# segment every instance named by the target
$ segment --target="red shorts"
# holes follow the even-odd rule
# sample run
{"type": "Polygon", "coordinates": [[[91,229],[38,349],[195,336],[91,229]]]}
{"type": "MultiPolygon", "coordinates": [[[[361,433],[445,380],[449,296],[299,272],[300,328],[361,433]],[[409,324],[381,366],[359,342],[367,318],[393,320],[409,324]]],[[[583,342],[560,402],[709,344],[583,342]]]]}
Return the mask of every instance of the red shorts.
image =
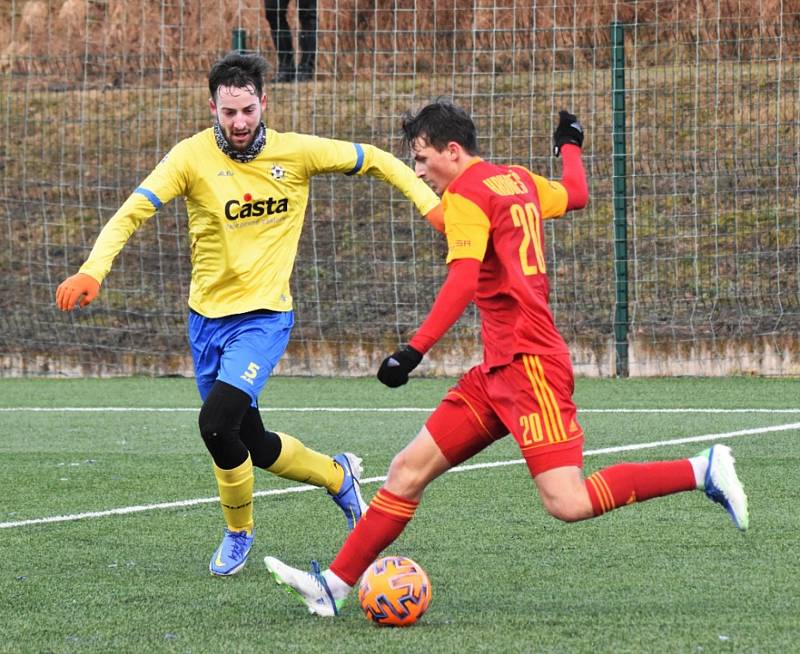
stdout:
{"type": "Polygon", "coordinates": [[[426,427],[450,464],[456,466],[511,432],[533,476],[554,468],[565,466],[582,466],[583,431],[576,419],[577,410],[572,400],[574,379],[569,355],[537,355],[521,354],[510,364],[484,372],[477,366],[469,370],[448,393],[426,423],[426,427]]]}

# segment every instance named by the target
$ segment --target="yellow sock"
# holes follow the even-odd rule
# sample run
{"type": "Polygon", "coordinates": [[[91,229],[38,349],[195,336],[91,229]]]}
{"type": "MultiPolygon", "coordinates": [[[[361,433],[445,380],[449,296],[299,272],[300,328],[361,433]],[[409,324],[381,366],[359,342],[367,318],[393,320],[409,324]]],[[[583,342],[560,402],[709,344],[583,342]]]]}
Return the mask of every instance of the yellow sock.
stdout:
{"type": "Polygon", "coordinates": [[[233,469],[225,470],[214,465],[214,473],[218,483],[221,507],[229,530],[234,531],[246,530],[251,535],[253,531],[253,493],[254,479],[252,462],[249,453],[246,461],[233,469]]]}
{"type": "Polygon", "coordinates": [[[329,457],[304,446],[299,440],[286,434],[278,432],[282,445],[281,452],[278,458],[267,470],[281,477],[325,488],[332,493],[338,492],[343,482],[344,476],[344,470],[329,457]]]}

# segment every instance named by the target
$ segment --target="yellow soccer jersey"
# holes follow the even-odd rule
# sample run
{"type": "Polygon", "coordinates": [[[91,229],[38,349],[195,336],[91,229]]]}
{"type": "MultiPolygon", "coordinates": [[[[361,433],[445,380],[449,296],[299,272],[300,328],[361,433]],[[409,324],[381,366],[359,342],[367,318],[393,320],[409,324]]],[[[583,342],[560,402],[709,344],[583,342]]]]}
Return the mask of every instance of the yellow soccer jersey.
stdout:
{"type": "Polygon", "coordinates": [[[265,149],[249,163],[239,163],[226,156],[216,144],[212,127],[178,143],[131,195],[103,228],[87,260],[80,270],[102,282],[116,257],[132,234],[164,204],[179,196],[186,196],[192,267],[189,307],[204,316],[214,318],[260,309],[284,311],[293,308],[289,285],[308,200],[310,177],[324,173],[367,174],[392,184],[412,201],[423,215],[440,203],[438,197],[407,166],[390,154],[368,144],[358,144],[297,133],[280,133],[267,128],[265,149]]]}

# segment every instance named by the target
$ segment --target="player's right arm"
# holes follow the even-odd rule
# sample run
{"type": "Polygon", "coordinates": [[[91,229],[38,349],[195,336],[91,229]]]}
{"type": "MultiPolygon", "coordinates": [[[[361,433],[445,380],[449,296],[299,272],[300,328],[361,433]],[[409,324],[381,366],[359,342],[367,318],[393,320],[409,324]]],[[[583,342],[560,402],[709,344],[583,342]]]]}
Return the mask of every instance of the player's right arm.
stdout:
{"type": "Polygon", "coordinates": [[[178,195],[184,194],[187,186],[187,177],[183,171],[184,149],[180,143],[169,155],[162,160],[150,174],[133,192],[102,229],[86,261],[75,275],[70,276],[59,285],[56,292],[56,306],[63,311],[72,311],[77,305],[83,308],[93,301],[99,293],[100,286],[111,268],[113,261],[133,234],[163,205],[178,195]]]}
{"type": "Polygon", "coordinates": [[[481,262],[475,258],[456,259],[448,264],[448,274],[434,301],[432,308],[417,332],[407,346],[395,352],[384,360],[378,371],[378,379],[387,386],[393,388],[406,384],[410,372],[418,366],[424,355],[449,329],[459,318],[473,299],[477,289],[481,262]]]}
{"type": "Polygon", "coordinates": [[[448,274],[434,301],[431,310],[410,342],[410,346],[424,354],[441,338],[458,319],[473,299],[477,289],[480,265],[483,260],[488,245],[490,230],[490,220],[483,208],[470,199],[458,193],[445,192],[444,203],[448,217],[447,232],[448,252],[446,260],[448,267],[448,274]]]}
{"type": "Polygon", "coordinates": [[[409,373],[418,366],[424,355],[449,329],[456,322],[473,299],[477,290],[481,264],[489,241],[490,221],[483,209],[470,200],[458,194],[446,193],[444,204],[447,215],[457,217],[448,223],[447,235],[448,245],[448,274],[434,301],[432,308],[407,346],[386,358],[379,368],[378,379],[387,386],[394,388],[407,383],[409,373]]]}

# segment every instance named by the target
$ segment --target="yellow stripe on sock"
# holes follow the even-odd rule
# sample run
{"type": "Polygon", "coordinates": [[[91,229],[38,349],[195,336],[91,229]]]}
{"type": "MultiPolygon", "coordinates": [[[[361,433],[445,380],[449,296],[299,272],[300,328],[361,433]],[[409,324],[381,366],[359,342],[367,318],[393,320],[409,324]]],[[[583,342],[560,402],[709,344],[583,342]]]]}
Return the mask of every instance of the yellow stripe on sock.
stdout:
{"type": "Polygon", "coordinates": [[[586,480],[592,487],[600,505],[600,513],[602,514],[608,511],[608,509],[604,501],[603,495],[597,485],[593,476],[589,476],[586,480]]]}
{"type": "Polygon", "coordinates": [[[379,510],[385,513],[405,518],[411,518],[416,510],[418,504],[400,499],[394,499],[388,496],[379,490],[370,503],[370,507],[374,507],[379,510]]]}
{"type": "Polygon", "coordinates": [[[616,503],[612,492],[607,482],[600,472],[595,475],[598,483],[603,489],[606,494],[610,508],[609,510],[616,508],[616,503]]]}
{"type": "Polygon", "coordinates": [[[608,511],[613,510],[616,506],[613,495],[606,481],[600,473],[594,473],[587,479],[592,485],[600,502],[602,511],[604,513],[608,511]]]}
{"type": "Polygon", "coordinates": [[[402,517],[411,517],[415,511],[415,507],[405,507],[401,505],[393,504],[382,501],[380,499],[374,498],[370,504],[370,508],[375,508],[385,513],[402,517]]]}

